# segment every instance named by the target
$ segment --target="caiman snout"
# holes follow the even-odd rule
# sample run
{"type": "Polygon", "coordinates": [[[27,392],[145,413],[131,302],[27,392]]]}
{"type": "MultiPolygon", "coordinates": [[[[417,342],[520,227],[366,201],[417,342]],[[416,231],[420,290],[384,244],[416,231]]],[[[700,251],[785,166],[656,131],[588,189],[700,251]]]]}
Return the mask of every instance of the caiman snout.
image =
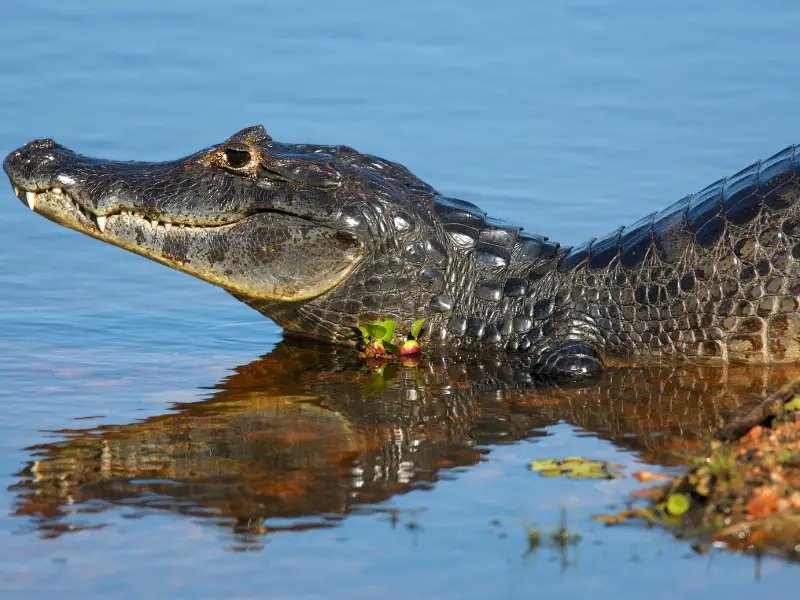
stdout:
{"type": "Polygon", "coordinates": [[[68,174],[74,164],[76,153],[48,138],[35,140],[8,154],[3,163],[3,167],[14,187],[16,195],[22,199],[26,199],[27,203],[31,206],[36,193],[56,188],[62,189],[74,182],[74,178],[68,174]]]}

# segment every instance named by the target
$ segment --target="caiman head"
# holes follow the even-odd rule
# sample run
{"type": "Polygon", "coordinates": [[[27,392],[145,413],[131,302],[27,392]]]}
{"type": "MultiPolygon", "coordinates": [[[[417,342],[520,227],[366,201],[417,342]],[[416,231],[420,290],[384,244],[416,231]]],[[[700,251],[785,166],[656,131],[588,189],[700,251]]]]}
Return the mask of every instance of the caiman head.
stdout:
{"type": "MultiPolygon", "coordinates": [[[[35,140],[9,154],[3,164],[18,197],[32,209],[55,222],[159,262],[219,286],[271,318],[290,333],[341,343],[354,342],[357,324],[392,317],[407,327],[430,301],[411,292],[410,274],[420,271],[402,252],[420,236],[420,227],[430,228],[435,191],[401,166],[342,146],[289,145],[272,140],[260,125],[240,131],[222,143],[172,162],[126,162],[84,157],[49,139],[35,140]]],[[[427,244],[443,256],[447,250],[434,239],[427,244]]]]}

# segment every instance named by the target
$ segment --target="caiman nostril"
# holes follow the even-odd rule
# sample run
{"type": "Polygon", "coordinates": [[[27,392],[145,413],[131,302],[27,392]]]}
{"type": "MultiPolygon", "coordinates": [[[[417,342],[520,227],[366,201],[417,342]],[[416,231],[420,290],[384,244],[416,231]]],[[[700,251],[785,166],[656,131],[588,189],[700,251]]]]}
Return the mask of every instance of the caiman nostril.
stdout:
{"type": "Polygon", "coordinates": [[[45,138],[41,139],[34,140],[28,143],[27,147],[31,149],[50,149],[54,148],[57,144],[53,139],[45,138]]]}

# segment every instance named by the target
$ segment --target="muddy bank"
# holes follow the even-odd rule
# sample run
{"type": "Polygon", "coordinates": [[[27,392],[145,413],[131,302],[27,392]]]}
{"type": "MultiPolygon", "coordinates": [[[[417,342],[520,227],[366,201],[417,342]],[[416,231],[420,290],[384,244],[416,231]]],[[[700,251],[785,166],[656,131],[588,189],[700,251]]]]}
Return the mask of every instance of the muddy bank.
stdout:
{"type": "Polygon", "coordinates": [[[691,460],[688,472],[667,484],[642,491],[640,496],[649,499],[648,508],[625,511],[620,517],[642,517],[650,521],[675,527],[683,534],[700,538],[709,543],[739,551],[779,554],[793,560],[800,560],[800,378],[778,390],[752,411],[723,427],[691,460]]]}

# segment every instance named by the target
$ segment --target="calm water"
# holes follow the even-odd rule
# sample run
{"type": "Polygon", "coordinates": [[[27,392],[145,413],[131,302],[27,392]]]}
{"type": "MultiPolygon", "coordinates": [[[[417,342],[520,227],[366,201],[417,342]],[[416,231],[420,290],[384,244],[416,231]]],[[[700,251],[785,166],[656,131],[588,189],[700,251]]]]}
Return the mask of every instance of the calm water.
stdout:
{"type": "MultiPolygon", "coordinates": [[[[496,364],[426,362],[416,371],[390,370],[381,378],[367,372],[346,352],[282,344],[278,328],[220,290],[32,216],[7,190],[0,214],[0,594],[4,597],[455,597],[466,598],[552,596],[746,597],[795,590],[800,572],[795,565],[716,552],[700,556],[668,532],[632,525],[607,530],[589,517],[623,505],[635,483],[628,479],[597,483],[541,479],[525,469],[532,458],[580,454],[621,463],[625,469],[674,469],[679,455],[739,407],[795,374],[795,370],[617,369],[592,388],[557,392],[525,390],[521,376],[496,364]],[[529,552],[525,525],[556,529],[563,508],[580,541],[565,549],[547,546],[529,552]]],[[[48,136],[83,152],[117,158],[168,159],[219,141],[248,124],[263,123],[276,139],[350,145],[403,163],[444,192],[476,201],[490,213],[571,244],[629,222],[793,142],[800,136],[800,8],[790,1],[758,4],[671,2],[665,9],[638,2],[506,2],[499,8],[460,2],[349,3],[173,2],[80,2],[30,2],[3,7],[0,22],[0,154],[36,137],[48,136]]]]}

